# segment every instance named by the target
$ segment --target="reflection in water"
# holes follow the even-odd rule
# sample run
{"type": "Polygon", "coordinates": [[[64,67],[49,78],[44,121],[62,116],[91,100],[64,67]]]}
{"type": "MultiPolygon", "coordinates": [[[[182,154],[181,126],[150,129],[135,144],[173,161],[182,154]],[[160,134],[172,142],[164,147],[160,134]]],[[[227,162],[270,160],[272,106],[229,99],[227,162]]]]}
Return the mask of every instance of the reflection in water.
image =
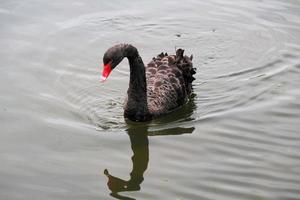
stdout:
{"type": "Polygon", "coordinates": [[[140,185],[144,179],[143,175],[148,166],[149,158],[149,146],[148,136],[165,135],[171,135],[169,134],[177,135],[187,133],[191,133],[194,131],[194,127],[188,128],[181,128],[181,127],[163,130],[161,131],[148,131],[148,126],[145,124],[135,126],[133,125],[126,130],[130,138],[131,146],[133,152],[132,161],[133,166],[130,175],[130,179],[127,181],[111,175],[106,168],[103,173],[108,177],[108,184],[107,182],[108,188],[112,191],[111,196],[112,196],[118,199],[133,199],[129,197],[122,196],[117,192],[130,191],[136,191],[140,190],[140,185]]]}
{"type": "Polygon", "coordinates": [[[130,198],[124,197],[116,193],[126,191],[135,191],[140,190],[140,184],[144,181],[143,175],[148,166],[149,156],[149,150],[148,145],[149,143],[147,135],[146,126],[141,126],[143,127],[131,128],[128,129],[128,134],[130,138],[131,146],[133,152],[132,161],[133,165],[132,170],[130,174],[130,179],[127,181],[110,175],[107,169],[104,170],[105,175],[108,177],[108,182],[107,184],[112,193],[111,195],[119,199],[132,199],[130,198]]]}
{"type": "MultiPolygon", "coordinates": [[[[161,130],[149,131],[149,123],[139,123],[127,121],[127,127],[128,125],[127,133],[130,139],[131,147],[133,152],[132,161],[132,170],[130,174],[130,179],[127,181],[117,177],[111,175],[107,169],[104,170],[104,174],[107,176],[108,180],[107,184],[112,196],[118,199],[127,200],[132,200],[133,198],[128,197],[120,195],[119,192],[132,191],[136,191],[140,190],[140,186],[144,179],[143,175],[146,170],[148,166],[149,158],[149,143],[148,136],[173,135],[179,135],[188,133],[192,133],[194,131],[194,127],[187,128],[179,127],[163,129],[161,130]]],[[[196,108],[194,101],[195,95],[196,94],[192,94],[189,102],[180,109],[172,114],[166,116],[155,120],[151,123],[164,124],[181,119],[187,121],[192,120],[191,116],[196,108]]]]}

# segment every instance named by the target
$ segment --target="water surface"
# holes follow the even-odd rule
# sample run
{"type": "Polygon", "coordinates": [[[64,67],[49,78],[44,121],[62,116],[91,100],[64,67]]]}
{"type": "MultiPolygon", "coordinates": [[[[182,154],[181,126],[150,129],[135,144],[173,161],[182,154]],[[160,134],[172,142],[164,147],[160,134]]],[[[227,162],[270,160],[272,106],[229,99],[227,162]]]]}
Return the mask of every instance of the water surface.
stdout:
{"type": "Polygon", "coordinates": [[[31,0],[17,1],[0,2],[0,42],[2,47],[0,51],[1,68],[0,79],[0,120],[1,124],[0,143],[0,199],[183,199],[203,200],[218,199],[227,200],[288,199],[299,199],[300,190],[300,2],[295,0],[233,1],[212,0],[208,1],[114,1],[35,1],[31,0]],[[116,43],[131,43],[137,47],[145,63],[161,52],[175,53],[175,48],[184,48],[187,55],[194,54],[194,66],[198,68],[192,98],[182,109],[149,123],[130,123],[124,121],[122,107],[128,85],[128,62],[124,60],[103,85],[99,82],[102,65],[102,57],[105,50],[116,43]]]}

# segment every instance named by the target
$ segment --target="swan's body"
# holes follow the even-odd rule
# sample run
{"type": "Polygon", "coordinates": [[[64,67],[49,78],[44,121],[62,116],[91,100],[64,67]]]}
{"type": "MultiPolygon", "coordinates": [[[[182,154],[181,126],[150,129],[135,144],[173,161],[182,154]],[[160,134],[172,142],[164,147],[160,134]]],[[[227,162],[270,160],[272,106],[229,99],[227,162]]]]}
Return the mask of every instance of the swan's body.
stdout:
{"type": "Polygon", "coordinates": [[[102,78],[104,80],[108,77],[109,73],[121,62],[124,57],[128,57],[130,68],[130,75],[129,88],[127,92],[128,97],[124,107],[124,117],[134,121],[146,121],[156,117],[170,112],[184,104],[187,100],[192,88],[193,74],[195,74],[195,69],[192,64],[192,57],[183,56],[184,50],[180,49],[176,50],[176,55],[168,55],[162,53],[155,58],[145,67],[145,66],[136,48],[131,45],[125,44],[120,44],[112,47],[107,50],[103,57],[104,67],[102,78]]]}

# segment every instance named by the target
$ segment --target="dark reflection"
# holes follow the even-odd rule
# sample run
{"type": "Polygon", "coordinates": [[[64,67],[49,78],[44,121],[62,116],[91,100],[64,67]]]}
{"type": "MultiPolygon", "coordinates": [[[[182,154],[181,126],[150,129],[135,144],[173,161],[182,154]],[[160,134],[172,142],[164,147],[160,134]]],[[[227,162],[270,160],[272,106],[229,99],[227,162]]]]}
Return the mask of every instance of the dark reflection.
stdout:
{"type": "Polygon", "coordinates": [[[122,196],[118,194],[118,192],[127,191],[135,191],[140,190],[140,184],[144,181],[143,175],[148,166],[149,156],[149,150],[148,145],[149,143],[147,133],[147,126],[140,126],[138,127],[132,127],[127,130],[130,140],[131,144],[131,148],[133,152],[132,161],[133,167],[132,165],[132,170],[130,174],[130,179],[127,181],[111,175],[106,168],[103,173],[108,177],[108,182],[107,184],[112,193],[110,195],[119,199],[133,199],[131,198],[122,196]]]}
{"type": "MultiPolygon", "coordinates": [[[[133,156],[131,157],[132,163],[132,170],[130,174],[130,180],[125,180],[111,175],[107,169],[104,170],[104,174],[107,176],[108,180],[107,185],[111,193],[110,195],[118,199],[125,200],[134,200],[133,198],[118,194],[121,192],[130,191],[137,191],[141,189],[141,184],[144,180],[144,173],[148,167],[149,157],[149,143],[148,136],[173,135],[178,135],[190,133],[194,132],[194,127],[187,128],[179,127],[165,129],[161,130],[149,131],[149,123],[136,123],[128,121],[127,122],[128,129],[126,130],[129,137],[130,138],[131,148],[133,152],[133,156]]],[[[183,119],[183,121],[188,121],[192,120],[191,116],[195,108],[194,99],[195,95],[193,95],[190,102],[186,104],[183,108],[173,114],[160,119],[155,121],[154,123],[166,123],[172,121],[176,121],[179,119],[183,119]]]]}
{"type": "Polygon", "coordinates": [[[181,127],[162,130],[160,131],[148,131],[148,126],[140,124],[138,125],[131,125],[127,130],[128,135],[130,139],[131,144],[131,148],[133,152],[132,161],[132,170],[130,174],[130,179],[126,181],[120,178],[111,175],[107,169],[104,170],[104,174],[107,176],[108,180],[107,184],[109,189],[111,190],[111,196],[112,196],[118,199],[126,200],[133,199],[133,198],[128,197],[118,194],[119,192],[130,191],[136,191],[140,190],[140,186],[144,179],[143,175],[147,168],[149,160],[149,143],[148,136],[169,135],[177,135],[187,133],[191,133],[194,131],[194,127],[188,128],[181,128],[181,127]]]}

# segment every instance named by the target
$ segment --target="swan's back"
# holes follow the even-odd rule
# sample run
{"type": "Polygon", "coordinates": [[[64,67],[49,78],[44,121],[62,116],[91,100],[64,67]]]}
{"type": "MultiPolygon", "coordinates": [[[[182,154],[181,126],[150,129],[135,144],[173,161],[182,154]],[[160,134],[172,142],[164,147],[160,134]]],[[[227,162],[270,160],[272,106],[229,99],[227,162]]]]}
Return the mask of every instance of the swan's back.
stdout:
{"type": "Polygon", "coordinates": [[[178,49],[175,55],[160,54],[149,63],[146,68],[147,90],[147,99],[149,112],[152,116],[156,116],[167,113],[181,106],[186,102],[188,97],[191,92],[192,86],[192,82],[195,78],[192,75],[196,73],[192,63],[192,57],[184,56],[184,50],[178,49]]]}

